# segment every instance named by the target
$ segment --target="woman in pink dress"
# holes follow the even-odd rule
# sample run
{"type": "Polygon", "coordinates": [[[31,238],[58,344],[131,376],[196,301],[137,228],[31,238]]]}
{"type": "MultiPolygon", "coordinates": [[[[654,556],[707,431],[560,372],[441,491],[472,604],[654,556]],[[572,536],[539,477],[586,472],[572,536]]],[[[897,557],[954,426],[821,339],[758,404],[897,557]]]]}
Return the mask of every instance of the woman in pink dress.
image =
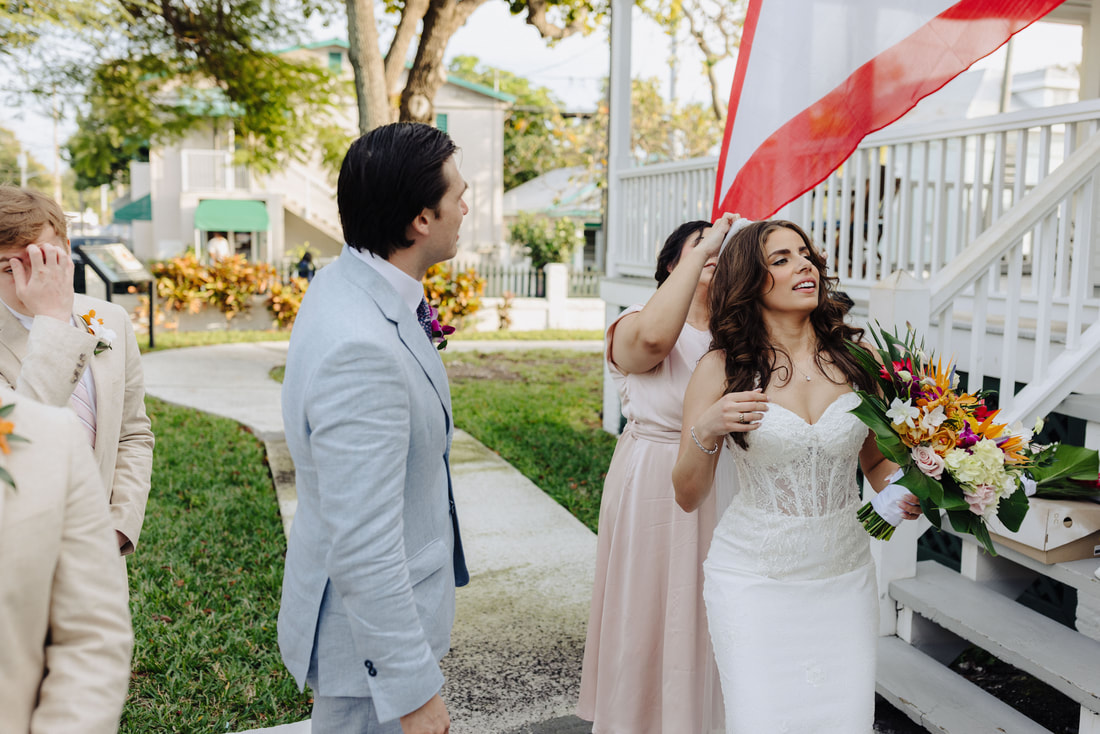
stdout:
{"type": "Polygon", "coordinates": [[[676,503],[670,474],[677,458],[684,393],[694,368],[710,346],[708,288],[721,243],[736,215],[726,215],[712,226],[704,221],[687,222],[670,235],[659,254],[656,275],[658,289],[645,306],[632,306],[607,328],[605,356],[627,420],[606,476],[599,520],[596,574],[582,672],[578,716],[594,722],[593,734],[706,734],[723,730],[721,701],[702,597],[702,566],[717,519],[713,494],[697,513],[686,514],[676,503]]]}

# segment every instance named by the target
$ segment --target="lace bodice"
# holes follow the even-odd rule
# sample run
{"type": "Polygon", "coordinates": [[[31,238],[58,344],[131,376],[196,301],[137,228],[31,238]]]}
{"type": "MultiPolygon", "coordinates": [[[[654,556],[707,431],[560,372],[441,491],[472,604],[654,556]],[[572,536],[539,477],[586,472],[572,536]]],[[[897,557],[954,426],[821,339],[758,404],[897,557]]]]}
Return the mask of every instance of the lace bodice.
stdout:
{"type": "Polygon", "coordinates": [[[733,452],[740,480],[740,492],[722,518],[715,534],[732,546],[731,554],[738,567],[750,572],[776,578],[821,578],[847,572],[869,561],[869,539],[855,518],[860,499],[856,478],[858,454],[867,436],[867,427],[849,411],[860,403],[855,392],[838,396],[815,424],[807,424],[800,416],[772,402],[758,429],[748,435],[748,450],[743,450],[727,439],[727,449],[733,452]]]}

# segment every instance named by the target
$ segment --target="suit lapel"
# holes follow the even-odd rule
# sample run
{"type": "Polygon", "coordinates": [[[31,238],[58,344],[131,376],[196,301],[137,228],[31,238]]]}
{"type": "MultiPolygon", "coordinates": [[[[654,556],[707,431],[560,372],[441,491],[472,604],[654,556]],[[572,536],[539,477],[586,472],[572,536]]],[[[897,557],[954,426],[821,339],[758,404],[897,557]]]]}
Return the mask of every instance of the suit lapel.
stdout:
{"type": "Polygon", "coordinates": [[[441,402],[446,416],[448,434],[451,430],[451,404],[448,380],[438,351],[425,334],[416,316],[400,298],[391,285],[373,268],[360,260],[347,250],[346,245],[338,264],[344,266],[343,274],[349,282],[365,292],[378,306],[385,317],[396,325],[399,337],[423,369],[441,402]]]}
{"type": "MultiPolygon", "coordinates": [[[[112,349],[105,349],[97,355],[90,355],[89,368],[95,389],[95,407],[97,434],[102,430],[107,430],[120,422],[123,390],[119,389],[117,382],[124,377],[125,371],[121,367],[114,368],[113,362],[118,359],[123,346],[117,343],[124,333],[123,325],[112,322],[105,322],[106,326],[115,332],[116,338],[112,349]]],[[[74,300],[74,318],[83,321],[81,314],[95,307],[95,302],[85,301],[79,293],[74,300]]],[[[97,440],[93,450],[98,464],[102,464],[106,450],[111,442],[97,440]]],[[[110,314],[101,314],[97,313],[97,317],[110,318],[110,314]]]]}
{"type": "Polygon", "coordinates": [[[5,305],[0,304],[0,370],[7,374],[7,368],[14,364],[17,374],[20,363],[25,356],[29,332],[11,313],[5,305]]]}

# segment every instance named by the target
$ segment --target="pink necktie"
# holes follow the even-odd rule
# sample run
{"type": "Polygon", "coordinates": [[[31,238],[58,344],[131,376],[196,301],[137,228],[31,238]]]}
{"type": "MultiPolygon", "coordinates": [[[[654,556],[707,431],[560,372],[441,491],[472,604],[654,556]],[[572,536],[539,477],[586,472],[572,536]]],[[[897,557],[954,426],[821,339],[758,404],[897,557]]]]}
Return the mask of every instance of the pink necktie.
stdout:
{"type": "Polygon", "coordinates": [[[77,381],[77,383],[70,399],[70,405],[88,433],[91,446],[95,448],[96,430],[95,413],[91,404],[91,397],[83,379],[77,381]]]}

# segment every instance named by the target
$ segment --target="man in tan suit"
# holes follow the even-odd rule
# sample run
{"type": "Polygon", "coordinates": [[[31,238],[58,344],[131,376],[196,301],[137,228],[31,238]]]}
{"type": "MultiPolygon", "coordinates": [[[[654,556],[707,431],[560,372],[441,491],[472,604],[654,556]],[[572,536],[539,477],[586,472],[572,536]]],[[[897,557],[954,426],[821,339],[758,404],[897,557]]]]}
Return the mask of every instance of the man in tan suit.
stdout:
{"type": "Polygon", "coordinates": [[[0,466],[8,475],[0,481],[0,732],[16,734],[112,734],[116,732],[128,685],[132,638],[125,580],[107,509],[102,500],[104,490],[82,427],[69,410],[41,405],[0,385],[0,404],[15,407],[0,420],[0,439],[13,432],[29,442],[10,441],[9,453],[0,453],[0,466]]]}
{"type": "Polygon", "coordinates": [[[72,408],[82,423],[110,501],[110,514],[121,554],[132,553],[138,542],[149,491],[154,440],[144,405],[144,383],[139,351],[127,312],[116,305],[73,292],[73,270],[63,212],[54,200],[38,192],[0,185],[0,382],[45,404],[72,408]]]}

